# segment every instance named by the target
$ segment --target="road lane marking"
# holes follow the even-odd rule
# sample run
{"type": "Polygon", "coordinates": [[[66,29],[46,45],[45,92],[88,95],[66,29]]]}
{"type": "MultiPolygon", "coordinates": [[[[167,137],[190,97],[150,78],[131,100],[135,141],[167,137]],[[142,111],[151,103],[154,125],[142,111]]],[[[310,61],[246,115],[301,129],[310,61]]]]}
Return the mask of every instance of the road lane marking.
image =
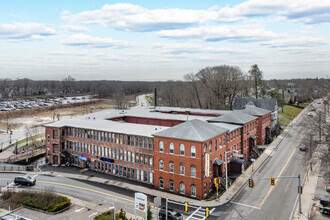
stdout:
{"type": "Polygon", "coordinates": [[[241,203],[236,203],[238,202],[229,201],[234,204],[243,206],[256,209],[261,209],[258,207],[252,206],[241,203]]]}
{"type": "MultiPolygon", "coordinates": [[[[288,159],[284,166],[281,170],[278,176],[279,177],[280,177],[286,168],[290,161],[294,155],[294,152],[295,154],[297,148],[296,147],[288,159]]],[[[271,193],[272,191],[275,187],[274,185],[273,187],[271,187],[262,201],[259,206],[259,208],[261,208],[271,193]]],[[[279,179],[276,181],[278,182],[281,180],[279,179]]]]}
{"type": "Polygon", "coordinates": [[[88,216],[89,218],[93,216],[98,214],[98,212],[96,212],[92,213],[92,214],[88,216]]]}
{"type": "Polygon", "coordinates": [[[77,209],[75,211],[76,213],[81,211],[86,207],[81,207],[83,208],[77,209]]]}
{"type": "Polygon", "coordinates": [[[40,183],[44,183],[63,186],[74,188],[80,189],[88,191],[97,193],[101,194],[115,198],[126,201],[133,203],[134,203],[134,200],[132,200],[121,197],[107,193],[100,191],[87,188],[83,187],[77,186],[61,183],[45,181],[39,181],[40,183]]]}

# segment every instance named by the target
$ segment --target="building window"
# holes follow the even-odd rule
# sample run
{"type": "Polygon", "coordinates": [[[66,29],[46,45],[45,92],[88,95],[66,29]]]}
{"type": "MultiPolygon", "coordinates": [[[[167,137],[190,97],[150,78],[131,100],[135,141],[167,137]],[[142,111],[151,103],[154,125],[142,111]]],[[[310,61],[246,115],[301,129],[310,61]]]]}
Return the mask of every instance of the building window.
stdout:
{"type": "Polygon", "coordinates": [[[50,135],[47,135],[47,143],[51,142],[50,141],[50,135]]]}
{"type": "Polygon", "coordinates": [[[159,120],[158,125],[161,126],[161,122],[159,120]]]}
{"type": "Polygon", "coordinates": [[[210,180],[209,185],[209,192],[213,191],[212,190],[212,180],[210,180]]]}
{"type": "Polygon", "coordinates": [[[175,126],[174,125],[174,123],[171,123],[171,127],[175,126]]]}
{"type": "Polygon", "coordinates": [[[169,182],[169,189],[170,191],[174,191],[174,182],[175,181],[171,180],[169,182]]]}
{"type": "Polygon", "coordinates": [[[196,175],[196,167],[195,166],[191,166],[191,177],[194,177],[195,179],[196,175]]]}
{"type": "Polygon", "coordinates": [[[185,148],[184,144],[180,144],[180,155],[183,156],[185,155],[185,148]]]}
{"type": "Polygon", "coordinates": [[[174,144],[171,142],[169,145],[169,152],[170,154],[174,154],[174,144]]]}
{"type": "Polygon", "coordinates": [[[204,183],[204,195],[207,195],[207,183],[204,183]]]}
{"type": "Polygon", "coordinates": [[[159,152],[164,152],[164,145],[163,141],[160,141],[159,144],[159,152]]]}
{"type": "Polygon", "coordinates": [[[196,189],[195,185],[192,184],[191,187],[191,195],[192,197],[196,197],[196,189]]]}
{"type": "Polygon", "coordinates": [[[209,144],[209,153],[212,153],[212,141],[210,141],[209,144]]]}
{"type": "Polygon", "coordinates": [[[215,140],[215,145],[214,143],[215,151],[217,151],[217,140],[215,140]]]}
{"type": "Polygon", "coordinates": [[[196,157],[196,147],[195,146],[191,146],[191,157],[194,158],[196,157]]]}
{"type": "Polygon", "coordinates": [[[185,185],[182,181],[180,184],[180,194],[185,194],[185,185]]]}
{"type": "Polygon", "coordinates": [[[159,188],[164,189],[164,182],[163,178],[160,177],[159,180],[159,188]]]}
{"type": "Polygon", "coordinates": [[[139,138],[140,144],[141,149],[143,146],[143,138],[139,138]]]}
{"type": "Polygon", "coordinates": [[[171,161],[169,164],[169,172],[173,173],[174,171],[174,163],[171,161]]]}
{"type": "Polygon", "coordinates": [[[159,163],[159,170],[163,171],[164,169],[164,164],[163,160],[160,160],[159,163]]]}
{"type": "Polygon", "coordinates": [[[180,166],[180,175],[185,175],[185,167],[183,163],[181,163],[180,166]]]}
{"type": "Polygon", "coordinates": [[[153,147],[153,139],[149,139],[148,143],[149,145],[149,149],[152,149],[153,147]]]}
{"type": "Polygon", "coordinates": [[[58,139],[58,130],[53,130],[53,139],[58,139]]]}

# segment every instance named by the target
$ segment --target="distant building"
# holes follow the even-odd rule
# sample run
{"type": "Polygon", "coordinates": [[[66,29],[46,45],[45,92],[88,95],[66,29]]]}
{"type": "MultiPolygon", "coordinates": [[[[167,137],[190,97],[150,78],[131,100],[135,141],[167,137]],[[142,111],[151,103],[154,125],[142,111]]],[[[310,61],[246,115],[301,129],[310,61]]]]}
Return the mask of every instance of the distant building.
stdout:
{"type": "Polygon", "coordinates": [[[51,164],[62,164],[69,162],[74,166],[91,169],[109,175],[113,175],[152,185],[159,190],[163,190],[199,199],[206,199],[214,191],[213,178],[218,177],[223,178],[225,173],[225,152],[227,152],[228,172],[229,176],[233,174],[242,172],[244,168],[244,162],[248,161],[252,154],[252,149],[259,142],[263,144],[268,137],[263,135],[266,131],[266,127],[271,125],[271,114],[257,109],[250,114],[250,112],[213,110],[163,107],[158,107],[154,109],[136,108],[126,110],[106,110],[68,120],[62,120],[46,125],[46,159],[51,164]],[[242,154],[243,158],[238,158],[232,153],[242,154]]]}
{"type": "Polygon", "coordinates": [[[252,104],[259,108],[265,109],[271,111],[271,128],[272,130],[276,127],[277,123],[277,113],[278,107],[277,100],[275,99],[260,99],[250,98],[244,97],[246,98],[235,98],[233,106],[233,110],[242,110],[246,108],[249,102],[250,106],[252,104]]]}

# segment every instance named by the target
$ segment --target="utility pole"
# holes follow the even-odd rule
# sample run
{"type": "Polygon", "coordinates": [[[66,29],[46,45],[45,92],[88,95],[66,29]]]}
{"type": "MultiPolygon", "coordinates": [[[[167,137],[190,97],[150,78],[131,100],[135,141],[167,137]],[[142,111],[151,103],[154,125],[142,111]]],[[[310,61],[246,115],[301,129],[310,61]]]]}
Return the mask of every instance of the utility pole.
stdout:
{"type": "Polygon", "coordinates": [[[12,143],[11,138],[12,132],[10,126],[9,128],[10,140],[10,145],[12,143]]]}
{"type": "Polygon", "coordinates": [[[321,121],[321,116],[322,112],[320,112],[319,115],[319,143],[321,143],[321,134],[322,136],[321,131],[321,124],[322,126],[321,121]]]}
{"type": "Polygon", "coordinates": [[[298,190],[299,202],[299,213],[302,213],[301,208],[301,194],[300,190],[301,186],[300,179],[300,173],[298,176],[298,188],[299,192],[298,190]]]}
{"type": "Polygon", "coordinates": [[[312,172],[312,134],[310,134],[310,168],[312,172]]]}

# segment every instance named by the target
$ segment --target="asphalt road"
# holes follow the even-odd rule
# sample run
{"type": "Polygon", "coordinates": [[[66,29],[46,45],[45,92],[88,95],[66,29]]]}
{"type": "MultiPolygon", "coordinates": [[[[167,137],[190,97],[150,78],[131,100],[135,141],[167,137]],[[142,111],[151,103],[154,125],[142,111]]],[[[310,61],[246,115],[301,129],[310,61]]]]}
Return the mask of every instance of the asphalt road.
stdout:
{"type": "Polygon", "coordinates": [[[299,143],[304,134],[305,129],[302,123],[303,118],[299,118],[299,119],[290,131],[273,152],[271,155],[252,177],[256,181],[256,186],[250,189],[247,183],[237,194],[231,201],[231,205],[226,209],[225,208],[218,219],[231,219],[276,220],[287,220],[291,219],[298,204],[298,178],[276,179],[275,186],[270,186],[270,179],[262,180],[258,180],[258,178],[293,176],[301,175],[301,182],[303,182],[307,169],[309,153],[305,152],[299,151],[299,143]]]}

